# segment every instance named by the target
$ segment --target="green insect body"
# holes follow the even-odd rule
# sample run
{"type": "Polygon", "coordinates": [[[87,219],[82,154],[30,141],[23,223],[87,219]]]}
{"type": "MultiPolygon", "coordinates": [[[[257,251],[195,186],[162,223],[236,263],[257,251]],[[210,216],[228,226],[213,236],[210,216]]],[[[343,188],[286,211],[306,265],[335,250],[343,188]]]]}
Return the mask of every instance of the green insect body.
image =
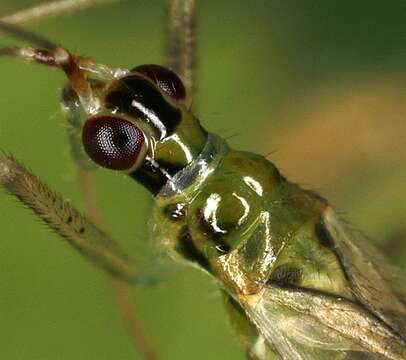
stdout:
{"type": "Polygon", "coordinates": [[[183,189],[182,180],[175,179],[175,184],[167,185],[157,197],[152,224],[155,240],[161,243],[175,259],[185,260],[197,265],[213,275],[232,299],[227,299],[236,327],[244,342],[250,346],[252,355],[261,358],[275,357],[292,358],[356,358],[365,352],[372,358],[383,356],[395,359],[405,358],[405,344],[401,334],[404,329],[404,305],[385,280],[380,278],[379,289],[363,298],[368,288],[356,289],[356,271],[369,267],[372,277],[379,277],[379,266],[362,257],[354,260],[355,267],[351,269],[342,259],[338,231],[345,234],[346,228],[338,219],[335,230],[331,226],[336,216],[325,200],[288,182],[268,160],[259,155],[231,150],[220,138],[212,136],[208,139],[218,144],[216,149],[212,151],[209,163],[196,159],[192,167],[200,161],[200,172],[185,168],[183,176],[196,174],[194,181],[183,189]],[[394,317],[392,310],[379,308],[381,299],[373,299],[379,293],[383,296],[392,296],[390,308],[398,311],[394,317]],[[323,314],[317,314],[316,299],[321,301],[320,312],[329,312],[331,323],[323,324],[323,314]],[[263,320],[267,316],[260,311],[274,314],[275,321],[267,325],[263,320]],[[280,328],[274,334],[262,331],[270,326],[280,328]],[[346,326],[338,315],[347,312],[346,326]],[[257,325],[259,333],[252,329],[251,322],[257,325]],[[181,188],[175,188],[178,180],[181,188]],[[337,306],[337,313],[332,309],[337,306]]]}
{"type": "MultiPolygon", "coordinates": [[[[115,70],[71,54],[65,49],[1,22],[2,30],[37,43],[45,49],[5,48],[4,53],[62,69],[68,77],[69,83],[62,95],[63,109],[72,128],[73,154],[79,167],[88,169],[87,155],[101,166],[123,172],[147,188],[154,196],[155,203],[151,220],[153,241],[162,245],[172,258],[200,268],[212,276],[220,285],[234,326],[250,357],[257,359],[406,359],[406,312],[405,293],[394,273],[363,236],[339,219],[328,203],[314,192],[304,190],[287,180],[270,161],[259,155],[234,150],[221,138],[206,131],[190,109],[185,89],[176,74],[160,66],[146,65],[129,70],[115,70]],[[77,134],[82,134],[81,139],[86,154],[78,143],[77,134]]],[[[87,257],[109,272],[133,281],[137,274],[119,247],[105,234],[11,158],[0,155],[0,184],[28,205],[54,229],[87,257]]]]}
{"type": "Polygon", "coordinates": [[[207,170],[207,179],[196,179],[198,184],[193,184],[172,197],[165,194],[157,196],[154,222],[159,237],[165,238],[167,232],[179,235],[168,240],[168,248],[179,255],[195,252],[195,257],[202,259],[197,263],[229,285],[231,292],[254,293],[268,281],[276,268],[281,279],[274,278],[276,282],[289,281],[288,277],[294,273],[298,275],[292,284],[313,287],[339,294],[344,288],[344,278],[334,254],[315,237],[316,225],[321,219],[319,206],[320,200],[286,181],[269,161],[258,155],[230,150],[225,144],[220,144],[225,147],[220,159],[214,159],[217,164],[207,170]],[[191,240],[183,245],[182,239],[186,232],[191,240]],[[309,263],[309,269],[302,268],[307,259],[309,263]],[[318,274],[318,280],[311,277],[316,270],[318,274]],[[284,267],[286,271],[286,276],[281,275],[284,267]]]}

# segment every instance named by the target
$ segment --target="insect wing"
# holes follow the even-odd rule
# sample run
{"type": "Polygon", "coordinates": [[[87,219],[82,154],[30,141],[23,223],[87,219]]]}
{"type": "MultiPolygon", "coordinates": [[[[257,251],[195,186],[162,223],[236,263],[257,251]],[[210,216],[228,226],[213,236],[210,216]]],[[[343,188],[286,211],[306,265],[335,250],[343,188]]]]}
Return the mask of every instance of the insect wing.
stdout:
{"type": "Polygon", "coordinates": [[[388,265],[385,258],[377,252],[364,236],[356,230],[352,230],[346,223],[338,218],[332,209],[329,209],[325,212],[323,221],[326,229],[331,240],[338,258],[350,283],[351,288],[356,298],[369,310],[389,325],[406,339],[406,292],[404,286],[405,282],[400,280],[397,271],[388,265]]]}
{"type": "Polygon", "coordinates": [[[266,286],[259,295],[240,301],[250,319],[255,323],[260,332],[283,359],[307,360],[314,359],[379,359],[383,358],[394,359],[404,359],[406,354],[404,344],[397,336],[378,319],[367,311],[361,306],[351,301],[311,291],[300,289],[284,289],[270,286],[266,286]]]}
{"type": "Polygon", "coordinates": [[[295,287],[284,287],[267,284],[258,294],[240,297],[240,303],[261,334],[283,359],[378,359],[382,358],[395,359],[406,359],[405,332],[405,315],[403,290],[393,271],[386,264],[382,256],[378,254],[360,233],[351,229],[347,224],[338,218],[332,209],[328,208],[323,215],[322,224],[342,267],[354,295],[352,300],[314,290],[295,287]]]}

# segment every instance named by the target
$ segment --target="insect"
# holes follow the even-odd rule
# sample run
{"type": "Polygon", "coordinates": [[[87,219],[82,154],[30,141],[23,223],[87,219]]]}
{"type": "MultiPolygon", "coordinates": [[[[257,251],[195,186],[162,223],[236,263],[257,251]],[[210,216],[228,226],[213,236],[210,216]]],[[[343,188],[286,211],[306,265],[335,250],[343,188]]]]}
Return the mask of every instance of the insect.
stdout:
{"type": "MultiPolygon", "coordinates": [[[[291,275],[292,275],[293,281],[296,275],[294,276],[293,277],[294,273],[295,272],[290,271],[286,271],[284,276],[282,276],[282,280],[283,279],[285,275],[285,279],[287,277],[286,274],[291,275]]],[[[218,198],[214,197],[210,200],[215,204],[217,200],[218,203],[218,198]]],[[[219,247],[220,248],[216,250],[227,252],[225,248],[219,247]]],[[[226,245],[222,244],[224,245],[222,246],[227,246],[227,243],[226,245]]],[[[276,280],[280,281],[278,279],[280,278],[276,279],[276,280]]],[[[298,336],[302,334],[297,334],[298,336]]],[[[203,210],[203,214],[204,216],[204,212],[203,210]]],[[[286,348],[285,351],[287,351],[286,348]]],[[[281,346],[284,344],[280,345],[281,346]]],[[[274,278],[274,282],[275,280],[274,278]]],[[[286,279],[285,280],[286,282],[286,279]]],[[[303,334],[302,335],[303,337],[303,334]]]]}

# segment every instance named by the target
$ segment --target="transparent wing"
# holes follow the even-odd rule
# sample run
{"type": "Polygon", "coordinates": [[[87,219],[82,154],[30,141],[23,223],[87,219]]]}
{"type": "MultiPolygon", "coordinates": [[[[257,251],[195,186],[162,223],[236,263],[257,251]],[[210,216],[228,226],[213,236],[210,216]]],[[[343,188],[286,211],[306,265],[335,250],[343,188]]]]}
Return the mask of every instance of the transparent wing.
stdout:
{"type": "Polygon", "coordinates": [[[351,229],[348,224],[339,219],[331,208],[327,208],[321,217],[325,233],[340,263],[353,295],[351,300],[337,295],[324,293],[315,289],[306,289],[292,286],[288,287],[267,284],[260,292],[254,295],[240,297],[240,303],[253,323],[257,326],[259,331],[280,355],[281,359],[406,359],[405,312],[404,286],[399,279],[396,271],[388,266],[384,258],[376,252],[366,238],[358,232],[351,229]]]}
{"type": "Polygon", "coordinates": [[[351,288],[356,298],[369,310],[389,325],[406,339],[406,300],[405,281],[401,280],[397,271],[389,266],[383,256],[377,252],[364,236],[355,230],[351,229],[348,224],[338,218],[333,210],[330,208],[325,211],[323,218],[324,225],[333,244],[336,253],[350,283],[351,288]]]}
{"type": "Polygon", "coordinates": [[[406,355],[405,343],[378,319],[360,305],[348,300],[307,290],[295,288],[286,289],[270,286],[266,286],[260,294],[249,296],[239,300],[249,317],[269,343],[271,343],[282,359],[302,360],[313,359],[379,359],[383,358],[394,359],[404,359],[406,355]]]}

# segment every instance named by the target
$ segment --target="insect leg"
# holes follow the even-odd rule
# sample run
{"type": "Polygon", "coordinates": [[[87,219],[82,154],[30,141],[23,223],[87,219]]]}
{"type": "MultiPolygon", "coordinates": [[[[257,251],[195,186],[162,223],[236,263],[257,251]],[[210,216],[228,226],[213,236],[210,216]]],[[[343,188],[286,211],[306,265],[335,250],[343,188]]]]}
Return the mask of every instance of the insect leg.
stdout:
{"type": "Polygon", "coordinates": [[[97,80],[87,80],[86,74],[90,72],[100,78],[115,77],[116,71],[100,64],[94,64],[92,60],[74,55],[64,48],[41,36],[11,24],[0,22],[0,31],[30,43],[39,47],[10,47],[0,48],[0,56],[12,56],[22,58],[29,61],[58,68],[64,71],[69,80],[69,85],[65,89],[62,96],[63,110],[70,125],[69,137],[71,142],[73,158],[76,164],[77,173],[85,203],[87,218],[82,215],[49,189],[36,177],[9,157],[3,156],[0,160],[0,165],[3,169],[3,175],[0,168],[0,184],[29,207],[53,229],[60,235],[65,238],[84,255],[112,275],[110,283],[117,300],[131,336],[138,350],[143,354],[145,359],[156,359],[155,352],[146,339],[137,318],[130,292],[118,278],[132,282],[142,281],[146,278],[136,273],[135,266],[125,253],[118,247],[111,238],[97,227],[102,223],[93,174],[89,170],[89,161],[83,152],[81,142],[82,121],[80,107],[89,115],[98,109],[98,100],[93,95],[92,85],[97,86],[97,80]]]}
{"type": "Polygon", "coordinates": [[[138,274],[134,263],[106,233],[102,231],[57,194],[49,189],[41,180],[12,158],[0,153],[0,183],[8,192],[34,211],[49,227],[66,240],[85,257],[111,275],[111,286],[127,323],[128,329],[135,343],[137,349],[142,353],[144,358],[150,360],[156,359],[155,352],[145,337],[136,315],[131,294],[127,288],[120,282],[116,278],[132,282],[139,280],[138,274]]]}
{"type": "Polygon", "coordinates": [[[51,17],[69,13],[84,9],[101,4],[110,3],[118,0],[58,0],[60,1],[45,2],[22,10],[9,15],[4,16],[0,18],[0,21],[6,22],[12,24],[22,24],[35,21],[40,21],[51,17]]]}
{"type": "Polygon", "coordinates": [[[193,99],[193,107],[196,108],[197,82],[197,40],[196,17],[197,13],[195,0],[169,0],[167,11],[167,47],[166,51],[167,55],[167,65],[180,76],[184,83],[189,99],[193,99]]]}
{"type": "Polygon", "coordinates": [[[137,280],[137,273],[133,262],[107,234],[99,229],[70,204],[62,199],[60,196],[48,188],[47,185],[12,158],[0,153],[0,184],[12,195],[16,197],[27,206],[33,210],[48,226],[66,240],[84,256],[102,268],[109,273],[132,282],[137,280]]]}

